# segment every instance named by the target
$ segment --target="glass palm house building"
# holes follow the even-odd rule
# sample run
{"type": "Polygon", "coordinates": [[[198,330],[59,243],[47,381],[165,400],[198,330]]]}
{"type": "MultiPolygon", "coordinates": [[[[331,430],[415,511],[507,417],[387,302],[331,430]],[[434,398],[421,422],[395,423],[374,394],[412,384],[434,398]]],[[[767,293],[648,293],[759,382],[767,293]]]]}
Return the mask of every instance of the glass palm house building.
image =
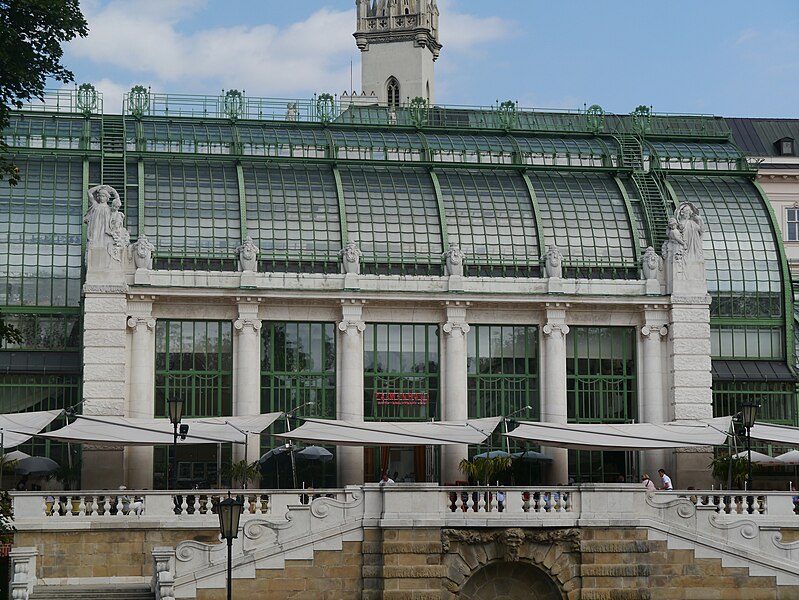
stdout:
{"type": "MultiPolygon", "coordinates": [[[[526,420],[584,423],[658,422],[735,414],[745,400],[760,403],[759,420],[797,426],[793,304],[786,257],[771,207],[723,117],[659,115],[642,106],[629,115],[605,114],[600,107],[562,112],[526,110],[509,101],[480,109],[436,105],[429,77],[439,50],[436,15],[416,11],[426,38],[402,36],[408,25],[392,20],[389,43],[376,39],[368,2],[359,8],[357,43],[362,52],[365,93],[293,101],[252,98],[231,89],[221,97],[166,95],[135,86],[120,109],[104,108],[101,93],[89,85],[49,94],[43,102],[15,112],[3,137],[22,173],[19,186],[0,185],[0,311],[24,336],[0,349],[0,396],[3,413],[73,407],[84,414],[166,418],[168,397],[183,397],[186,417],[293,411],[295,415],[359,421],[448,420],[504,415],[526,420]],[[698,207],[703,217],[706,293],[678,294],[642,274],[641,259],[649,246],[659,251],[676,208],[686,201],[698,207]],[[102,183],[117,190],[131,242],[145,238],[153,245],[151,268],[135,266],[125,250],[117,273],[87,265],[87,190],[102,183]],[[249,236],[258,249],[256,269],[241,269],[239,248],[249,236]],[[342,272],[342,249],[354,240],[359,253],[357,269],[342,272]],[[551,245],[563,255],[561,277],[548,272],[544,258],[551,245]],[[410,76],[383,53],[392,44],[409,57],[410,76]],[[445,252],[462,251],[462,268],[448,268],[445,252]]],[[[482,447],[334,448],[335,460],[301,476],[317,486],[377,481],[382,467],[410,481],[455,481],[459,458],[506,444],[497,434],[482,447]]],[[[544,450],[554,459],[516,476],[576,482],[610,481],[664,465],[685,485],[707,476],[708,453],[544,450]]],[[[83,487],[166,487],[170,447],[83,447],[83,487]]],[[[216,446],[178,445],[178,485],[210,485],[219,476],[216,446]]],[[[281,442],[282,419],[245,451],[250,461],[281,442]]],[[[64,460],[67,445],[37,439],[23,448],[64,460]]],[[[244,456],[241,450],[224,446],[222,463],[244,456]]]]}

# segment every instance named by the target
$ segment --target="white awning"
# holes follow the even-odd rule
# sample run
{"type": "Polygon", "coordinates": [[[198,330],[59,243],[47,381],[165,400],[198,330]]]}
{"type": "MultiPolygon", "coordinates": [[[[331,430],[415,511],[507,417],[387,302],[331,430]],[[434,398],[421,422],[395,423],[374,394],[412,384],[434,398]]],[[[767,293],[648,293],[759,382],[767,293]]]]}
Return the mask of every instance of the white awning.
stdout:
{"type": "Polygon", "coordinates": [[[623,449],[630,450],[664,449],[694,446],[711,446],[724,444],[730,426],[731,416],[713,419],[690,421],[679,421],[660,424],[643,423],[637,424],[569,424],[524,422],[506,435],[513,438],[538,442],[545,446],[589,450],[623,449]]]}
{"type": "Polygon", "coordinates": [[[751,438],[769,442],[783,444],[791,446],[799,446],[799,428],[783,425],[776,425],[761,423],[757,423],[751,428],[750,433],[751,438]]]}
{"type": "Polygon", "coordinates": [[[502,418],[494,417],[455,422],[353,422],[334,420],[308,419],[296,429],[275,437],[341,445],[361,446],[365,445],[396,446],[474,444],[482,443],[494,430],[502,418]]]}
{"type": "Polygon", "coordinates": [[[2,437],[2,448],[13,448],[29,440],[33,434],[37,434],[59,416],[63,413],[62,409],[46,411],[0,414],[0,434],[2,437]]]}
{"type": "MultiPolygon", "coordinates": [[[[39,436],[68,442],[131,446],[136,445],[160,445],[173,443],[173,427],[168,419],[147,419],[110,416],[92,416],[76,415],[76,421],[58,430],[39,436]]],[[[282,416],[282,411],[258,415],[246,416],[183,419],[180,423],[189,425],[189,430],[184,443],[191,444],[224,443],[229,442],[244,444],[246,434],[259,434],[282,416]]]]}

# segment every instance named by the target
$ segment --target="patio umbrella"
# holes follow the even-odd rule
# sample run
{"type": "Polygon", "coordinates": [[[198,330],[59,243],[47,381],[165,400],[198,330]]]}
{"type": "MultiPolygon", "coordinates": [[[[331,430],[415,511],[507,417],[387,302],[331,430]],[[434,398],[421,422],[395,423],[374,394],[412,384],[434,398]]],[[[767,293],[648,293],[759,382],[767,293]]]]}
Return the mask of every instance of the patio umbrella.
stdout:
{"type": "Polygon", "coordinates": [[[297,452],[297,456],[307,460],[323,462],[330,462],[333,458],[333,454],[322,446],[309,446],[297,452]]]}
{"type": "Polygon", "coordinates": [[[489,459],[501,457],[504,458],[510,456],[508,452],[501,450],[494,450],[485,452],[475,455],[472,459],[489,459]]]}
{"type": "Polygon", "coordinates": [[[263,463],[273,458],[290,451],[290,447],[286,445],[281,445],[274,448],[263,454],[259,459],[259,463],[263,463]]]}
{"type": "MultiPolygon", "coordinates": [[[[751,451],[751,460],[753,464],[757,464],[765,466],[773,466],[784,465],[785,463],[776,457],[772,457],[756,451],[751,451]]],[[[739,459],[748,460],[749,454],[747,451],[743,451],[736,454],[732,455],[732,459],[739,459]]]]}
{"type": "Polygon", "coordinates": [[[35,476],[48,475],[59,469],[60,465],[52,459],[46,457],[32,456],[15,461],[14,472],[20,475],[35,476]]]}
{"type": "Polygon", "coordinates": [[[792,450],[776,457],[775,458],[782,463],[786,465],[799,465],[799,450],[792,450]]]}
{"type": "Polygon", "coordinates": [[[8,463],[14,462],[31,456],[26,453],[18,450],[14,450],[3,455],[3,462],[8,463]]]}
{"type": "Polygon", "coordinates": [[[554,460],[552,458],[540,452],[529,450],[522,452],[516,452],[511,454],[511,458],[515,460],[529,461],[546,462],[551,462],[554,460]]]}

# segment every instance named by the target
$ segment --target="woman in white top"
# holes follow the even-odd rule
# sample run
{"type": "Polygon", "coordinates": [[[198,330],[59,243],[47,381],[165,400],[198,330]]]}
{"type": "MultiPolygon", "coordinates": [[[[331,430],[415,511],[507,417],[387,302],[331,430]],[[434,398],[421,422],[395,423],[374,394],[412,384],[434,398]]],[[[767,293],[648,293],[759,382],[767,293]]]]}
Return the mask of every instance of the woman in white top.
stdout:
{"type": "Polygon", "coordinates": [[[657,489],[654,482],[651,480],[648,474],[644,474],[642,478],[642,482],[644,486],[647,491],[654,491],[657,489]]]}

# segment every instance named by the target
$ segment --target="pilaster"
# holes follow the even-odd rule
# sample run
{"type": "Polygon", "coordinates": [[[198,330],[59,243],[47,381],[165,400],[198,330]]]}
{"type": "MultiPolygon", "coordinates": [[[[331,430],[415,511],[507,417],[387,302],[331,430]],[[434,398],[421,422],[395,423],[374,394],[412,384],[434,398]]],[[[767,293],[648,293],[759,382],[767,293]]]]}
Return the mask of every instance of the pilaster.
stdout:
{"type": "MultiPolygon", "coordinates": [[[[364,391],[363,376],[363,336],[366,326],[362,319],[363,304],[359,302],[344,302],[342,306],[342,316],[338,326],[340,332],[338,350],[340,354],[339,388],[337,419],[353,422],[363,422],[364,391]]],[[[338,486],[360,484],[364,481],[363,447],[338,446],[338,486]]]]}
{"type": "MultiPolygon", "coordinates": [[[[442,338],[444,346],[444,378],[442,388],[443,393],[442,420],[453,421],[465,421],[468,417],[468,400],[466,336],[471,328],[466,321],[467,304],[459,302],[446,303],[446,321],[441,327],[443,333],[442,338]]],[[[460,478],[458,466],[461,460],[468,457],[468,444],[442,446],[442,481],[453,482],[460,478]]]]}
{"type": "MultiPolygon", "coordinates": [[[[543,363],[544,367],[543,398],[541,414],[541,422],[560,423],[567,423],[566,364],[566,337],[570,327],[565,323],[568,304],[553,304],[546,307],[546,324],[542,327],[543,339],[543,363]]],[[[553,460],[548,469],[548,479],[550,484],[564,484],[568,482],[568,451],[562,448],[542,447],[542,451],[553,460]]]]}
{"type": "MultiPolygon", "coordinates": [[[[234,397],[233,412],[234,416],[246,416],[260,414],[260,378],[261,356],[260,332],[262,323],[258,316],[259,305],[258,300],[250,298],[237,298],[238,318],[232,323],[235,334],[234,380],[233,384],[235,392],[234,397]]],[[[234,461],[245,459],[249,462],[257,461],[260,455],[259,435],[248,435],[246,447],[234,445],[234,461]]]]}
{"type": "MultiPolygon", "coordinates": [[[[664,389],[666,389],[668,379],[663,367],[663,342],[669,333],[665,323],[668,318],[666,311],[657,309],[649,309],[644,312],[644,324],[639,330],[641,338],[641,367],[639,371],[641,382],[639,386],[641,396],[639,421],[650,423],[662,423],[670,420],[669,408],[665,403],[664,389]]],[[[652,476],[660,468],[670,468],[669,457],[671,451],[659,450],[652,450],[644,453],[641,469],[652,476]]]]}

